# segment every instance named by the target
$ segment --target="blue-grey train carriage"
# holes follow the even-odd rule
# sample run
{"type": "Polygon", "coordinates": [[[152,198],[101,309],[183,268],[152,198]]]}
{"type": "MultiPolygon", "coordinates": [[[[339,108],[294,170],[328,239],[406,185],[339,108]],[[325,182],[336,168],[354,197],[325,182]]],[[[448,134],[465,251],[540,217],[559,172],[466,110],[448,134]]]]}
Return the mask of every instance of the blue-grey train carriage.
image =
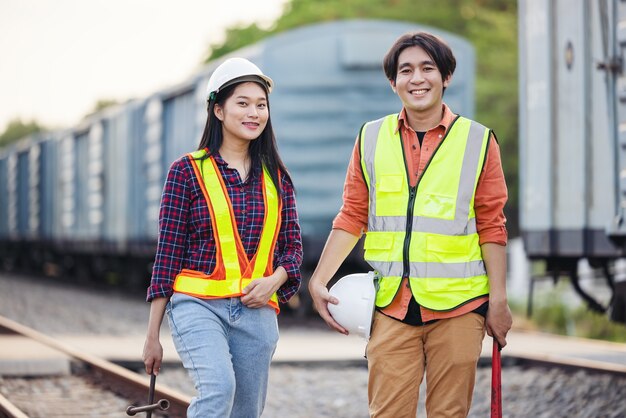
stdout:
{"type": "Polygon", "coordinates": [[[53,133],[43,133],[24,138],[14,145],[0,152],[0,252],[2,256],[0,266],[7,268],[18,266],[42,266],[47,249],[51,247],[54,239],[54,224],[57,214],[54,200],[55,190],[54,180],[56,176],[57,160],[55,137],[53,133]]]}
{"type": "Polygon", "coordinates": [[[626,8],[621,1],[590,2],[585,0],[561,0],[550,2],[524,0],[519,2],[520,49],[520,207],[521,227],[527,254],[531,259],[546,261],[546,274],[557,280],[560,275],[567,275],[576,289],[592,309],[602,312],[609,310],[613,319],[626,323],[626,263],[623,259],[626,233],[626,130],[626,103],[624,99],[624,49],[626,45],[626,33],[621,29],[626,19],[626,8]],[[587,260],[601,279],[586,285],[580,279],[581,260],[587,260]]]}
{"type": "MultiPolygon", "coordinates": [[[[206,116],[205,87],[211,73],[223,59],[210,63],[187,80],[143,99],[130,101],[90,116],[72,129],[25,141],[0,153],[0,256],[7,267],[19,264],[45,268],[49,271],[71,272],[80,277],[99,277],[110,282],[146,281],[156,245],[159,204],[166,173],[172,161],[198,146],[206,116]],[[35,264],[17,256],[31,254],[30,248],[36,242],[40,248],[40,261],[35,264]],[[23,201],[38,193],[38,210],[27,215],[19,207],[36,207],[23,201]],[[40,229],[24,229],[26,222],[25,216],[40,229]],[[37,170],[30,161],[37,158],[45,160],[37,170]]],[[[392,91],[382,69],[382,58],[395,39],[407,31],[427,30],[440,35],[449,42],[456,55],[460,68],[446,92],[445,101],[464,116],[474,117],[474,50],[467,41],[436,29],[406,23],[389,21],[354,20],[313,25],[280,34],[233,53],[252,60],[276,81],[276,87],[270,101],[273,121],[281,154],[292,175],[297,191],[298,206],[305,244],[305,268],[311,268],[317,260],[334,217],[340,208],[343,181],[356,136],[363,123],[400,110],[401,104],[392,91]]]]}

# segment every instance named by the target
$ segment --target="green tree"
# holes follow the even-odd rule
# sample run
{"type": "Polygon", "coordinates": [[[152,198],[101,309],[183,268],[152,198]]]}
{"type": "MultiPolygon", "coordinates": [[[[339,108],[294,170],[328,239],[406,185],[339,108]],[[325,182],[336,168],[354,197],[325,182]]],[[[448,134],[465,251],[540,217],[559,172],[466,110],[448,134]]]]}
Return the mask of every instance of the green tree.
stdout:
{"type": "Polygon", "coordinates": [[[95,104],[93,109],[83,117],[83,119],[88,118],[88,117],[97,113],[106,108],[119,104],[120,103],[116,100],[112,99],[100,99],[95,104]]]}
{"type": "Polygon", "coordinates": [[[223,56],[244,46],[256,42],[260,39],[267,36],[269,32],[260,28],[254,23],[248,26],[230,28],[226,30],[226,38],[224,42],[220,44],[215,44],[211,45],[209,55],[204,62],[207,62],[217,57],[223,56]]]}
{"type": "Polygon", "coordinates": [[[206,62],[258,41],[269,35],[312,23],[344,19],[363,18],[401,20],[439,28],[466,38],[475,46],[477,59],[476,78],[476,119],[495,130],[500,144],[504,169],[509,189],[509,200],[506,210],[510,235],[518,235],[518,143],[517,2],[509,0],[305,0],[291,0],[273,26],[266,30],[259,28],[256,24],[228,29],[225,42],[211,46],[206,62]]]}
{"type": "Polygon", "coordinates": [[[0,136],[0,148],[8,145],[28,135],[44,130],[44,128],[35,121],[24,123],[21,119],[17,118],[10,121],[7,127],[4,132],[0,136]]]}

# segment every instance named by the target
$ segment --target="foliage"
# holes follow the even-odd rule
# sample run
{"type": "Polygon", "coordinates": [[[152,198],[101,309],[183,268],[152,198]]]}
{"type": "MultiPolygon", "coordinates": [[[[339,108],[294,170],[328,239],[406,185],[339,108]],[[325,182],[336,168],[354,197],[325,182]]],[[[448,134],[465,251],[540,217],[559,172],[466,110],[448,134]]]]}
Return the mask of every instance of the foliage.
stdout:
{"type": "Polygon", "coordinates": [[[244,46],[251,44],[268,35],[268,32],[260,28],[254,23],[249,26],[230,28],[226,30],[226,40],[221,44],[213,44],[210,48],[210,54],[206,61],[207,62],[217,57],[223,56],[244,46]]]}
{"type": "Polygon", "coordinates": [[[0,136],[0,148],[8,145],[28,135],[38,132],[42,131],[44,128],[35,121],[25,122],[18,118],[10,121],[6,129],[0,136]]]}
{"type": "Polygon", "coordinates": [[[112,99],[99,99],[94,106],[93,110],[92,110],[83,117],[83,119],[88,118],[88,117],[97,113],[106,108],[119,104],[120,103],[116,100],[112,99]]]}
{"type": "Polygon", "coordinates": [[[207,58],[207,62],[275,33],[317,22],[356,18],[366,18],[408,21],[439,28],[466,38],[476,47],[477,66],[476,95],[476,119],[495,130],[500,144],[504,170],[509,188],[509,202],[506,209],[510,236],[518,236],[518,95],[517,72],[517,2],[508,0],[296,0],[292,0],[286,4],[282,15],[270,29],[264,30],[254,24],[244,27],[228,29],[224,43],[211,46],[211,51],[207,58]]]}
{"type": "MultiPolygon", "coordinates": [[[[5,131],[0,136],[0,148],[4,147],[19,140],[31,134],[43,131],[45,128],[40,125],[35,121],[23,122],[19,117],[10,121],[5,131]]],[[[86,118],[108,107],[118,104],[115,100],[104,99],[102,100],[98,100],[91,112],[83,117],[86,118]]]]}
{"type": "Polygon", "coordinates": [[[585,307],[579,307],[572,312],[573,319],[576,324],[577,335],[597,339],[619,342],[626,342],[626,325],[621,324],[609,321],[606,315],[601,315],[597,313],[588,311],[585,307]]]}
{"type": "MultiPolygon", "coordinates": [[[[537,299],[531,320],[533,327],[542,331],[564,335],[620,342],[626,342],[626,325],[610,321],[607,315],[599,314],[591,311],[584,305],[573,306],[565,302],[565,292],[569,291],[569,283],[564,283],[557,286],[537,299]]],[[[514,312],[521,314],[519,305],[514,308],[514,312]]]]}

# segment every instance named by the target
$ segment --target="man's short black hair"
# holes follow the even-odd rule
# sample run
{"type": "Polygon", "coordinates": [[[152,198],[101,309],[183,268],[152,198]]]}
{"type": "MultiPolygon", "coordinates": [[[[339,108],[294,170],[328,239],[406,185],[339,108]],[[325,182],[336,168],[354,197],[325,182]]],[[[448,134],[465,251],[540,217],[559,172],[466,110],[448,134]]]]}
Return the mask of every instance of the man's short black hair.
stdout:
{"type": "Polygon", "coordinates": [[[456,66],[456,60],[452,51],[448,45],[440,38],[426,32],[414,32],[403,35],[396,40],[383,59],[383,66],[386,77],[391,81],[395,82],[398,68],[398,60],[399,56],[403,50],[409,47],[417,46],[423,49],[433,60],[442,76],[443,81],[454,73],[456,66]]]}

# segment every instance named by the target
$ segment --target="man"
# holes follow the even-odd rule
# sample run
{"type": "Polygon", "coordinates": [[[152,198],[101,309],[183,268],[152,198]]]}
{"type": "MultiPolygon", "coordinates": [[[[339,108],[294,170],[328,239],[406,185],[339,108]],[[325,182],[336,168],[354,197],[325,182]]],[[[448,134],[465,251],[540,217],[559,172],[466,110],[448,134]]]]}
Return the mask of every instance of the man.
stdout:
{"type": "Polygon", "coordinates": [[[317,310],[330,327],[342,333],[348,334],[329,314],[328,303],[338,304],[337,299],[329,295],[326,285],[366,230],[365,259],[382,276],[376,298],[376,306],[367,353],[369,373],[368,392],[370,415],[374,417],[415,417],[422,378],[426,375],[426,407],[428,417],[466,417],[470,408],[477,364],[485,331],[503,346],[512,323],[506,295],[506,231],[503,210],[507,194],[497,141],[491,131],[478,123],[455,115],[443,102],[443,94],[457,65],[452,51],[441,39],[421,31],[401,36],[384,57],[383,68],[392,88],[404,105],[401,112],[364,125],[357,139],[344,186],[343,204],[308,286],[317,310]]]}

